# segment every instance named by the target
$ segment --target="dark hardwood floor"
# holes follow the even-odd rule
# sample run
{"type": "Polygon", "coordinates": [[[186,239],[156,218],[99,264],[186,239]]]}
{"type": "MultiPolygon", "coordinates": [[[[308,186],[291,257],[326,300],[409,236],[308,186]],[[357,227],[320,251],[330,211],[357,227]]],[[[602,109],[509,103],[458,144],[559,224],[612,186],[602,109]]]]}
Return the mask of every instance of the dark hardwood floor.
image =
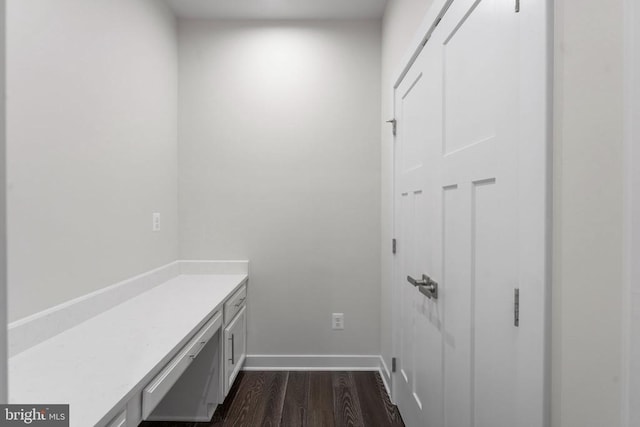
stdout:
{"type": "Polygon", "coordinates": [[[143,422],[139,427],[196,427],[231,426],[334,427],[358,426],[365,427],[391,427],[404,426],[398,410],[390,401],[379,374],[374,372],[309,372],[305,371],[275,372],[249,372],[240,373],[224,404],[219,406],[210,423],[143,422]]]}

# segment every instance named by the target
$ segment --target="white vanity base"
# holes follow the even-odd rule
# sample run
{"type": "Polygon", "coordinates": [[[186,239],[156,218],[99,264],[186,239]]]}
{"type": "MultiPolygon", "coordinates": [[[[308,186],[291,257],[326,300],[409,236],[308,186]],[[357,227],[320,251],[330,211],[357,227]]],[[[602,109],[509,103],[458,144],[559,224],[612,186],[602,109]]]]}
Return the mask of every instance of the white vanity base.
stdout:
{"type": "MultiPolygon", "coordinates": [[[[36,404],[70,404],[70,423],[71,427],[104,426],[137,426],[142,419],[146,396],[144,390],[154,383],[157,390],[168,392],[182,374],[189,375],[189,366],[183,362],[176,363],[179,374],[166,373],[167,367],[183,356],[192,363],[197,362],[213,371],[209,378],[218,383],[208,389],[202,401],[210,403],[220,402],[224,394],[219,351],[225,351],[222,343],[225,303],[247,284],[249,262],[233,263],[234,274],[211,273],[224,267],[219,264],[203,262],[179,261],[178,275],[36,344],[12,356],[9,362],[9,398],[11,403],[36,404]],[[170,376],[171,384],[158,382],[159,374],[170,376]],[[245,272],[237,272],[241,264],[245,272]],[[184,271],[193,271],[201,274],[189,274],[184,271]]],[[[157,410],[171,411],[171,405],[162,403],[157,410]]],[[[28,323],[22,322],[15,327],[29,327],[28,323]]],[[[205,405],[204,416],[212,409],[205,405]]],[[[156,404],[162,400],[158,393],[156,404]]],[[[181,402],[174,402],[179,409],[181,402]]],[[[32,321],[40,321],[35,315],[32,321]]],[[[192,402],[195,408],[199,402],[192,402]]]]}

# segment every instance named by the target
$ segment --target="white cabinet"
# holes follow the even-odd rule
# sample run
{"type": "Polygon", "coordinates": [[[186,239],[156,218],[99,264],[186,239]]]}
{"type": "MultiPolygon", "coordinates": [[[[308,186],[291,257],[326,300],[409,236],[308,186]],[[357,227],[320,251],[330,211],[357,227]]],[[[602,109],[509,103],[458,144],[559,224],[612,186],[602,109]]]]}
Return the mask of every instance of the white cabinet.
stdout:
{"type": "Polygon", "coordinates": [[[234,381],[244,362],[246,355],[246,307],[243,300],[236,315],[226,326],[224,332],[224,395],[227,395],[234,381]]]}

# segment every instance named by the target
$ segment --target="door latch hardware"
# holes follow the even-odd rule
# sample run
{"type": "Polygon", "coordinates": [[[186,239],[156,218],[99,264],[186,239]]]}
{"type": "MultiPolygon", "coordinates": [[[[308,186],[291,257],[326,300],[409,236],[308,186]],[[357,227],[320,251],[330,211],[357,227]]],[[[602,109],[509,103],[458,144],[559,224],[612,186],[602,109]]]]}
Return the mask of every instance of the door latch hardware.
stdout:
{"type": "Polygon", "coordinates": [[[418,288],[419,292],[426,296],[430,299],[438,299],[438,283],[433,280],[425,274],[423,274],[421,279],[417,280],[408,275],[406,280],[414,286],[418,288]]]}
{"type": "Polygon", "coordinates": [[[392,373],[395,373],[396,371],[397,366],[396,365],[396,359],[394,356],[392,359],[392,373]]]}
{"type": "Polygon", "coordinates": [[[515,12],[518,13],[520,12],[520,0],[515,0],[515,12]]]}
{"type": "Polygon", "coordinates": [[[397,126],[397,122],[395,118],[386,121],[387,123],[391,123],[392,125],[392,132],[393,136],[396,136],[397,126]]]}
{"type": "Polygon", "coordinates": [[[397,250],[397,241],[394,237],[394,239],[392,239],[392,254],[396,254],[397,250]]]}

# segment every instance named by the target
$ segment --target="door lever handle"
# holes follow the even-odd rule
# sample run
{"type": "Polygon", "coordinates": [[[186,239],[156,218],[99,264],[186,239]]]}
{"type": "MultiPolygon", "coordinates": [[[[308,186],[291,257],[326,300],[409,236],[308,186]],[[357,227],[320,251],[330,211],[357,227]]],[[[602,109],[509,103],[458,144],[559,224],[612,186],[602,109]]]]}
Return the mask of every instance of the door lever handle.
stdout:
{"type": "Polygon", "coordinates": [[[438,299],[438,283],[433,280],[427,275],[423,274],[421,279],[415,279],[411,276],[407,276],[407,281],[414,286],[418,288],[419,292],[426,296],[430,299],[438,299]]]}
{"type": "Polygon", "coordinates": [[[421,279],[415,279],[411,276],[407,276],[407,281],[413,285],[414,286],[424,286],[428,285],[431,280],[428,276],[423,274],[421,279]]]}

